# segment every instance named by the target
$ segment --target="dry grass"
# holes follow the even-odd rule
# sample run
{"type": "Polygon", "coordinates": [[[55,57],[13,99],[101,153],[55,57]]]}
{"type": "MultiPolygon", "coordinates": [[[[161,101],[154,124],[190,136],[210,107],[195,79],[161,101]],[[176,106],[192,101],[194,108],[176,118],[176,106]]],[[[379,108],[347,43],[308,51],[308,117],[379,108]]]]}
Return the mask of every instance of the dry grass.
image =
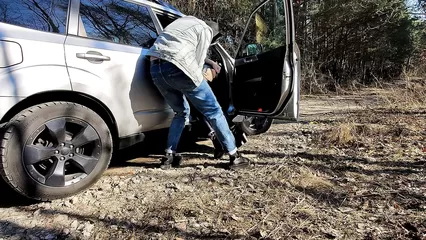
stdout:
{"type": "Polygon", "coordinates": [[[401,160],[415,158],[422,154],[419,149],[424,139],[422,132],[426,126],[425,113],[416,114],[412,112],[426,105],[421,95],[426,92],[426,86],[422,83],[404,88],[381,91],[378,97],[387,100],[376,106],[367,106],[359,111],[346,113],[335,122],[325,124],[324,128],[314,130],[312,134],[314,139],[309,145],[312,149],[296,158],[278,154],[279,149],[291,149],[289,145],[280,146],[282,135],[260,136],[251,142],[252,146],[259,145],[264,146],[268,145],[271,153],[261,149],[257,160],[267,164],[233,175],[205,175],[192,183],[196,188],[188,195],[188,191],[178,191],[171,195],[167,202],[176,202],[175,206],[165,211],[156,207],[167,203],[161,203],[149,211],[154,215],[162,217],[161,222],[173,221],[177,222],[184,221],[191,231],[191,222],[195,219],[202,225],[209,226],[210,232],[220,232],[231,238],[254,239],[306,239],[310,238],[351,239],[368,238],[372,236],[396,239],[403,239],[405,229],[398,226],[401,220],[415,222],[418,216],[414,211],[407,214],[412,208],[419,209],[422,205],[416,201],[423,198],[412,190],[407,190],[402,182],[412,182],[410,186],[423,181],[410,165],[412,160],[401,160]],[[396,215],[403,210],[406,215],[396,215]],[[275,142],[269,142],[272,138],[275,142]]]}
{"type": "Polygon", "coordinates": [[[398,126],[386,126],[375,124],[370,124],[356,123],[355,119],[349,118],[344,118],[341,123],[339,123],[335,126],[322,132],[316,140],[317,144],[325,145],[344,146],[355,146],[362,145],[368,141],[372,138],[377,138],[385,136],[392,132],[396,134],[402,131],[398,126]]]}
{"type": "Polygon", "coordinates": [[[307,231],[318,234],[320,230],[312,226],[313,222],[318,221],[320,215],[315,205],[332,198],[337,188],[325,175],[306,167],[282,163],[254,169],[236,174],[220,174],[200,172],[193,176],[195,181],[185,184],[180,184],[183,178],[187,178],[185,173],[172,181],[177,183],[173,185],[167,184],[167,198],[157,198],[154,203],[144,210],[145,214],[138,221],[165,228],[173,228],[178,231],[167,233],[167,239],[172,239],[183,235],[178,232],[196,232],[202,230],[201,235],[209,235],[213,239],[222,239],[222,235],[228,238],[241,238],[246,239],[250,236],[257,238],[270,239],[285,239],[290,236],[303,238],[307,231]]]}
{"type": "Polygon", "coordinates": [[[355,128],[353,123],[343,123],[325,132],[321,140],[326,142],[330,144],[343,145],[350,143],[354,140],[355,128]]]}
{"type": "Polygon", "coordinates": [[[424,109],[426,105],[426,78],[412,77],[407,74],[404,80],[396,83],[396,86],[392,85],[385,88],[385,90],[379,96],[385,103],[385,107],[395,109],[409,110],[418,109],[424,109]]]}
{"type": "Polygon", "coordinates": [[[424,123],[414,116],[423,115],[426,111],[426,80],[419,78],[408,78],[405,81],[393,86],[381,89],[377,89],[373,91],[377,99],[377,105],[368,104],[363,106],[362,110],[355,114],[351,114],[339,119],[336,124],[325,130],[315,139],[317,144],[325,145],[344,146],[348,147],[353,146],[361,146],[371,144],[387,139],[386,141],[399,142],[404,141],[424,131],[424,123]]]}
{"type": "Polygon", "coordinates": [[[307,168],[301,168],[298,172],[297,177],[290,179],[290,183],[294,186],[296,187],[300,187],[304,189],[315,189],[323,191],[325,191],[333,189],[334,185],[329,181],[323,177],[319,176],[311,170],[307,168]]]}

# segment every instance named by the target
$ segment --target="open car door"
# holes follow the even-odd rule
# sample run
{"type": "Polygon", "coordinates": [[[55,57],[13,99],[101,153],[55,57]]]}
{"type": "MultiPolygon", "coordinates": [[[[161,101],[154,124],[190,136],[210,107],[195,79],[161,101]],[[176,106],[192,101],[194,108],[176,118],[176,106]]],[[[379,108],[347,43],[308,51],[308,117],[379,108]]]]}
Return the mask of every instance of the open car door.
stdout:
{"type": "Polygon", "coordinates": [[[297,121],[299,116],[300,80],[300,73],[299,52],[295,40],[295,31],[292,4],[292,0],[265,0],[252,12],[249,19],[240,42],[235,59],[234,74],[231,82],[231,99],[233,107],[239,115],[252,116],[261,116],[293,121],[297,121]]]}

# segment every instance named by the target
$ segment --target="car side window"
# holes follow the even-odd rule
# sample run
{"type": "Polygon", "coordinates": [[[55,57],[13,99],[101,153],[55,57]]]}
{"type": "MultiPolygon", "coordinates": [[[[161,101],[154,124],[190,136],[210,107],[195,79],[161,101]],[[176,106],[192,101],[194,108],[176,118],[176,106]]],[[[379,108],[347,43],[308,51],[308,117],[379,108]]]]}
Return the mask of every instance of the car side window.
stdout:
{"type": "Polygon", "coordinates": [[[1,22],[37,30],[54,33],[65,34],[66,32],[67,16],[69,0],[40,0],[36,1],[22,0],[0,0],[0,20],[1,22]]]}
{"type": "Polygon", "coordinates": [[[100,40],[139,47],[148,48],[153,44],[157,36],[157,31],[148,9],[147,7],[121,0],[81,0],[80,7],[80,17],[79,36],[100,40]]]}
{"type": "Polygon", "coordinates": [[[286,45],[286,19],[283,1],[279,0],[271,0],[260,8],[256,12],[249,21],[247,30],[241,42],[241,45],[237,57],[243,57],[261,54],[286,45]]]}
{"type": "Polygon", "coordinates": [[[156,14],[157,17],[160,23],[163,28],[163,29],[167,27],[170,23],[172,23],[175,19],[164,14],[156,14]]]}

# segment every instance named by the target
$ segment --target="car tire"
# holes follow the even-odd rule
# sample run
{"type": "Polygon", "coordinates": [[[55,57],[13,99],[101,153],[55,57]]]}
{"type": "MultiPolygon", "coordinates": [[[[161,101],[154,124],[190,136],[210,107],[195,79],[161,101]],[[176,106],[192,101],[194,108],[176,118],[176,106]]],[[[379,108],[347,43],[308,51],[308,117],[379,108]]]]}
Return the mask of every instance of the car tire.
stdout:
{"type": "Polygon", "coordinates": [[[0,173],[5,182],[17,192],[28,198],[37,200],[46,201],[68,197],[84,191],[96,182],[107,168],[111,159],[113,148],[112,136],[106,123],[97,113],[86,107],[72,102],[49,102],[25,109],[12,118],[0,132],[0,173]]]}
{"type": "Polygon", "coordinates": [[[252,117],[244,117],[244,119],[240,124],[240,126],[242,130],[246,135],[251,136],[262,134],[268,131],[272,125],[273,123],[273,119],[268,118],[252,117]]]}

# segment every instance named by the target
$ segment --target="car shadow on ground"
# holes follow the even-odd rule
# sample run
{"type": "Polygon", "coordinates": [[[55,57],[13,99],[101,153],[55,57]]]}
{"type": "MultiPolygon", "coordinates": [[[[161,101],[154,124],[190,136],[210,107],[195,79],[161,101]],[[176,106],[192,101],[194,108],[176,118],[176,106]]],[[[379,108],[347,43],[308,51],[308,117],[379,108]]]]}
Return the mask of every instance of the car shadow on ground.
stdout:
{"type": "MultiPolygon", "coordinates": [[[[141,167],[142,168],[160,168],[160,159],[163,154],[167,139],[167,130],[161,130],[148,133],[144,142],[140,143],[128,148],[117,151],[113,156],[109,168],[141,167]],[[150,159],[148,161],[131,161],[140,158],[150,159]]],[[[208,159],[212,159],[214,150],[213,148],[196,142],[189,134],[183,134],[181,142],[179,146],[180,151],[185,153],[183,155],[186,161],[197,158],[208,159]]],[[[5,208],[19,206],[26,206],[39,203],[37,200],[30,200],[23,197],[9,187],[0,176],[0,189],[1,193],[0,204],[0,209],[5,208]]],[[[204,163],[204,168],[205,167],[225,168],[227,165],[221,161],[216,163],[204,163]]],[[[195,168],[203,164],[184,163],[182,167],[185,168],[190,167],[195,168]]]]}
{"type": "MultiPolygon", "coordinates": [[[[123,167],[136,166],[150,168],[160,168],[161,158],[164,154],[164,150],[167,142],[167,131],[165,130],[158,131],[147,133],[144,141],[133,146],[120,150],[114,155],[110,165],[111,168],[123,167]],[[139,159],[149,160],[147,161],[133,161],[139,159]]],[[[206,141],[208,139],[197,139],[188,134],[183,134],[178,148],[186,161],[197,158],[209,159],[213,159],[214,148],[201,143],[202,141],[206,141]]],[[[187,168],[189,165],[185,165],[187,168]]]]}
{"type": "MultiPolygon", "coordinates": [[[[134,146],[128,149],[124,149],[118,154],[114,158],[110,165],[110,169],[113,169],[129,167],[139,167],[151,169],[161,168],[161,158],[164,152],[163,149],[155,149],[156,146],[151,146],[151,143],[143,143],[137,146],[134,146]]],[[[183,160],[182,164],[179,168],[198,168],[203,167],[205,168],[210,167],[222,169],[228,169],[228,161],[223,161],[226,159],[214,159],[213,154],[214,148],[200,143],[192,142],[188,142],[181,145],[183,160]]]]}
{"type": "Polygon", "coordinates": [[[0,202],[0,209],[18,206],[28,206],[39,202],[35,201],[37,200],[33,200],[25,198],[16,192],[12,190],[13,189],[9,186],[7,184],[1,177],[0,179],[0,189],[1,193],[0,202]]]}

